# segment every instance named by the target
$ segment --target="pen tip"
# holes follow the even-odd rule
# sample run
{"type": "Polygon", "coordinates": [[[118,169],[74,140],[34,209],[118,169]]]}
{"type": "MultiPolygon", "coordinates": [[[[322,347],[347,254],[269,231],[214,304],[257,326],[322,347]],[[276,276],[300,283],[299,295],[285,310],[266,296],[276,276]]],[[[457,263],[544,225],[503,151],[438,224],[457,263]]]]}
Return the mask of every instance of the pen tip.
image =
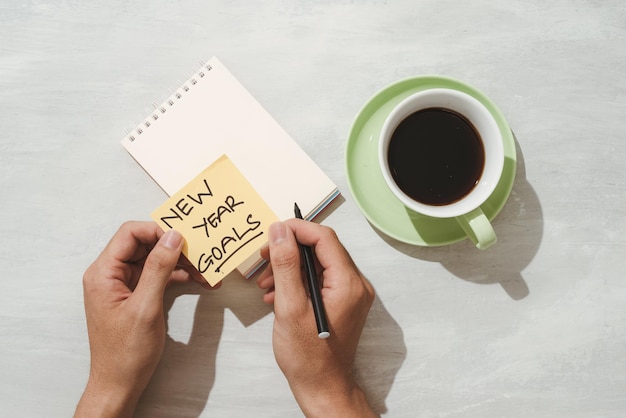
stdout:
{"type": "Polygon", "coordinates": [[[294,202],[294,213],[295,217],[299,219],[303,219],[300,209],[297,204],[297,203],[294,202]]]}

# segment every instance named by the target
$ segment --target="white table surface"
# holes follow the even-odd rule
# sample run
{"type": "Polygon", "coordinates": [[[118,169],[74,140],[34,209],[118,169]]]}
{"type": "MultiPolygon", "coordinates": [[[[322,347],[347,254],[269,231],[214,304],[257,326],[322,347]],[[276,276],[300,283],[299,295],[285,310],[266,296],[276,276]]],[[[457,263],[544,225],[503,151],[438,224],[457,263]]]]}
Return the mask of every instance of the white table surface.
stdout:
{"type": "MultiPolygon", "coordinates": [[[[145,117],[148,110],[182,83],[198,63],[216,54],[337,184],[346,199],[323,223],[334,227],[359,266],[374,285],[378,295],[364,332],[355,369],[377,412],[390,417],[621,417],[626,413],[626,117],[626,8],[623,1],[360,1],[98,1],[0,0],[0,274],[0,415],[8,417],[70,417],[88,376],[89,355],[82,301],[81,274],[125,219],[145,219],[166,197],[120,146],[122,135],[145,117]],[[436,248],[413,247],[384,238],[367,223],[349,192],[342,158],[352,119],[369,97],[391,82],[419,74],[442,74],[462,79],[486,93],[501,109],[518,139],[518,171],[512,195],[494,223],[500,243],[484,253],[467,242],[436,248]]],[[[169,336],[163,361],[137,412],[138,417],[293,417],[302,416],[272,355],[271,338],[273,315],[254,283],[232,276],[218,292],[199,292],[191,287],[167,291],[169,336]]]]}

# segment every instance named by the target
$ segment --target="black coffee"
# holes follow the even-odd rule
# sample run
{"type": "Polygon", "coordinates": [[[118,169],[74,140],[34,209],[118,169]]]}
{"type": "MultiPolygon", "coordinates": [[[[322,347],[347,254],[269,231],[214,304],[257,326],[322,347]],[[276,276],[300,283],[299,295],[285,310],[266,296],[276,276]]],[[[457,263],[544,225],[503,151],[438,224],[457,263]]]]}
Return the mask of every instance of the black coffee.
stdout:
{"type": "Polygon", "coordinates": [[[483,170],[485,158],[484,149],[480,136],[473,126],[465,117],[451,110],[440,108],[429,108],[415,112],[404,119],[395,130],[390,141],[388,153],[388,162],[393,179],[402,191],[413,199],[424,204],[440,206],[453,203],[464,197],[476,186],[483,170]]]}

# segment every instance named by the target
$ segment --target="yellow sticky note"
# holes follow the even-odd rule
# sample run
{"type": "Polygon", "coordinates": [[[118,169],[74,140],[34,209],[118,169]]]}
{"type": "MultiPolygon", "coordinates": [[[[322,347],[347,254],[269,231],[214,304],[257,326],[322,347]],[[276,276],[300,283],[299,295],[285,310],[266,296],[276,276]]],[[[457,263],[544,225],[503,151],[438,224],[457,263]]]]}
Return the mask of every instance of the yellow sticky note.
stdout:
{"type": "Polygon", "coordinates": [[[182,234],[186,242],[182,252],[212,286],[216,284],[267,243],[267,232],[270,224],[278,219],[261,197],[227,156],[223,155],[150,215],[164,230],[175,229],[182,234]]]}

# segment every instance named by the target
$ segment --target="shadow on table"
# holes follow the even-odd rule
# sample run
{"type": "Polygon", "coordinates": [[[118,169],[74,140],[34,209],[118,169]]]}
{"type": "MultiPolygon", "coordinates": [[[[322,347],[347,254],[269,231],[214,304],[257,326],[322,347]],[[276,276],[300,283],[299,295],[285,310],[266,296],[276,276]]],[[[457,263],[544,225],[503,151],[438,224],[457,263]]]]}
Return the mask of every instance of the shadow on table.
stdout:
{"type": "Polygon", "coordinates": [[[193,284],[185,285],[174,285],[166,290],[164,312],[169,313],[176,299],[184,295],[198,295],[190,337],[187,343],[173,340],[168,333],[162,358],[149,385],[144,392],[134,416],[138,418],[173,417],[182,418],[196,418],[200,416],[206,405],[215,380],[215,364],[218,347],[224,323],[224,309],[229,308],[246,328],[270,312],[272,308],[261,302],[262,291],[242,278],[236,273],[225,279],[221,288],[215,291],[204,290],[193,284]]]}
{"type": "MultiPolygon", "coordinates": [[[[198,418],[205,408],[215,381],[216,357],[224,322],[224,310],[229,308],[246,328],[271,312],[272,307],[260,302],[263,291],[240,277],[233,277],[225,280],[221,288],[216,291],[203,290],[194,285],[173,286],[167,289],[165,297],[165,311],[169,313],[177,297],[188,295],[198,295],[190,336],[187,342],[175,341],[168,335],[161,360],[150,383],[144,392],[135,413],[136,418],[158,418],[163,417],[198,418]]],[[[387,412],[385,402],[397,374],[406,356],[406,349],[402,330],[386,309],[380,299],[376,298],[371,309],[362,334],[355,362],[355,377],[366,393],[373,408],[380,414],[387,412]]]]}
{"type": "Polygon", "coordinates": [[[355,378],[366,394],[370,404],[376,413],[383,414],[387,412],[386,399],[392,387],[395,377],[406,357],[407,352],[402,329],[389,313],[380,299],[376,297],[371,309],[361,337],[355,362],[355,378]]]}
{"type": "Polygon", "coordinates": [[[461,279],[476,283],[489,284],[500,284],[510,297],[515,300],[524,299],[529,293],[529,289],[521,273],[537,253],[543,234],[543,218],[541,206],[537,195],[527,180],[523,154],[516,138],[517,170],[512,191],[503,209],[492,222],[499,241],[492,247],[484,251],[479,250],[468,240],[447,246],[437,247],[418,247],[399,242],[374,229],[384,240],[399,251],[416,258],[440,263],[453,274],[461,279]]]}

